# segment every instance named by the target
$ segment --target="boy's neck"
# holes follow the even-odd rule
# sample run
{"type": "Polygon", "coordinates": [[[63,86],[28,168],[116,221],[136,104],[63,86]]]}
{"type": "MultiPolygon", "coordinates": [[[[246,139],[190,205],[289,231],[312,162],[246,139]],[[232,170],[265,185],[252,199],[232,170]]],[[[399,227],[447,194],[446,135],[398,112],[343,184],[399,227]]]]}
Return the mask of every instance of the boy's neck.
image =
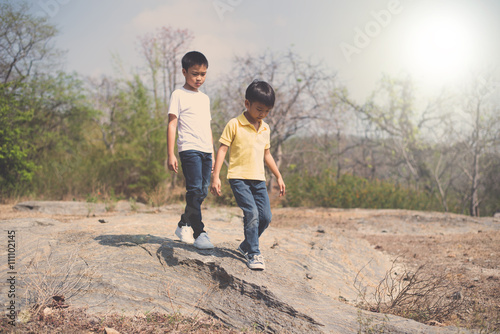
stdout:
{"type": "Polygon", "coordinates": [[[198,89],[191,86],[186,83],[185,83],[183,87],[185,89],[191,91],[196,92],[200,91],[198,89]]]}
{"type": "Polygon", "coordinates": [[[251,125],[253,125],[258,132],[261,122],[261,121],[251,118],[248,112],[246,111],[245,110],[244,115],[251,125]]]}

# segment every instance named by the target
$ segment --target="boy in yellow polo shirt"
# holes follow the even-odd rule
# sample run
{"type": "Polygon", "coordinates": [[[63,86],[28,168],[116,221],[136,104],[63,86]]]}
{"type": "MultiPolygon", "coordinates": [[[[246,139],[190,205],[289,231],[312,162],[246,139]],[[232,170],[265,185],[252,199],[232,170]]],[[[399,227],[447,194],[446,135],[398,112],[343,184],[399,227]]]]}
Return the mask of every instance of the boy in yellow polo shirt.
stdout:
{"type": "Polygon", "coordinates": [[[262,120],[267,117],[275,102],[275,94],[273,88],[267,83],[263,81],[253,81],[247,89],[245,96],[245,103],[246,111],[236,118],[229,120],[219,140],[221,144],[217,154],[210,191],[215,195],[221,195],[221,183],[219,175],[226,154],[230,146],[230,159],[228,173],[229,182],[237,203],[244,213],[244,240],[237,249],[246,258],[248,267],[253,270],[265,270],[265,264],[264,259],[259,249],[259,237],[269,225],[272,217],[269,198],[267,191],[264,165],[264,161],[276,178],[280,189],[280,196],[285,195],[285,183],[270,152],[270,126],[262,120]]]}

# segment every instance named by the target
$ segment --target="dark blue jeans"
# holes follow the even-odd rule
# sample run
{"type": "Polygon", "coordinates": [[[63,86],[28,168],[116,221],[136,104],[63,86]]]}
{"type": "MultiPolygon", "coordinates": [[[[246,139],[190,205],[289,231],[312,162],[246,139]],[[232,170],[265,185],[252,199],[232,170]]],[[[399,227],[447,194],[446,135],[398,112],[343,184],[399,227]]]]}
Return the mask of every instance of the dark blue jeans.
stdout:
{"type": "Polygon", "coordinates": [[[200,234],[204,232],[204,225],[202,221],[201,208],[201,204],[208,194],[208,189],[210,181],[212,166],[212,154],[193,150],[179,152],[183,174],[184,174],[186,185],[186,205],[184,214],[182,214],[179,226],[188,225],[186,226],[191,226],[194,232],[193,237],[196,239],[200,234]]]}
{"type": "Polygon", "coordinates": [[[244,216],[244,233],[245,239],[240,246],[244,251],[248,252],[249,257],[260,254],[259,243],[259,238],[271,222],[272,217],[269,198],[265,181],[236,179],[230,179],[229,181],[238,206],[242,209],[244,216]]]}

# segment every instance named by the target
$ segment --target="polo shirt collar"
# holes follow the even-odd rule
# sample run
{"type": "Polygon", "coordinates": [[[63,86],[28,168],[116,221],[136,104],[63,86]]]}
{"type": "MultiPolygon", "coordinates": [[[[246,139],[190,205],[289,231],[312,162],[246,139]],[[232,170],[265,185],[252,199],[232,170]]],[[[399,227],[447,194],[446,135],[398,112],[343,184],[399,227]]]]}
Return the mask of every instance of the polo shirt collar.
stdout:
{"type": "MultiPolygon", "coordinates": [[[[251,128],[255,130],[255,128],[248,120],[244,114],[243,112],[241,115],[237,117],[237,119],[243,127],[244,126],[248,126],[253,127],[251,128]]],[[[260,123],[259,129],[258,133],[267,129],[266,124],[266,123],[261,120],[260,123]]]]}

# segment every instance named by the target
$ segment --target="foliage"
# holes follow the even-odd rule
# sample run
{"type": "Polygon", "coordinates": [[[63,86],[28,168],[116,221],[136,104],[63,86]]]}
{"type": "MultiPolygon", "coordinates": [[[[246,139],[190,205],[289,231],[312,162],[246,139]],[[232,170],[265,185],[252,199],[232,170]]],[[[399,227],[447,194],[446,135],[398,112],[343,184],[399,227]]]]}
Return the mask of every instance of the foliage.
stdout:
{"type": "Polygon", "coordinates": [[[348,174],[341,175],[337,182],[336,174],[329,170],[326,170],[318,176],[311,176],[307,173],[295,173],[290,175],[286,178],[287,190],[288,194],[286,204],[290,206],[313,206],[346,208],[401,209],[424,210],[439,210],[439,204],[434,197],[428,194],[409,189],[393,183],[376,180],[370,181],[363,178],[348,174]]]}
{"type": "Polygon", "coordinates": [[[24,130],[23,126],[33,118],[33,112],[29,109],[23,108],[20,94],[13,93],[9,84],[0,84],[0,168],[1,172],[0,177],[0,189],[2,189],[2,193],[7,193],[15,188],[16,184],[31,181],[36,169],[35,162],[26,159],[32,150],[32,146],[24,134],[24,130]]]}
{"type": "Polygon", "coordinates": [[[114,189],[117,194],[123,194],[128,197],[133,197],[145,199],[147,192],[153,190],[160,183],[166,179],[166,172],[163,164],[166,156],[166,141],[162,118],[155,115],[151,97],[141,80],[136,76],[133,80],[127,82],[118,88],[115,97],[115,114],[111,117],[101,114],[100,129],[103,141],[94,143],[91,151],[97,167],[95,181],[114,189]]]}
{"type": "Polygon", "coordinates": [[[59,72],[54,75],[40,75],[32,79],[23,91],[24,96],[29,100],[25,103],[34,111],[31,120],[25,124],[24,135],[34,148],[28,158],[40,167],[34,175],[33,181],[30,185],[30,191],[52,198],[61,198],[66,195],[73,195],[76,189],[80,188],[87,183],[88,178],[83,168],[87,167],[84,154],[88,152],[89,144],[84,138],[93,126],[92,117],[95,113],[88,105],[82,92],[82,81],[74,76],[59,72]]]}

